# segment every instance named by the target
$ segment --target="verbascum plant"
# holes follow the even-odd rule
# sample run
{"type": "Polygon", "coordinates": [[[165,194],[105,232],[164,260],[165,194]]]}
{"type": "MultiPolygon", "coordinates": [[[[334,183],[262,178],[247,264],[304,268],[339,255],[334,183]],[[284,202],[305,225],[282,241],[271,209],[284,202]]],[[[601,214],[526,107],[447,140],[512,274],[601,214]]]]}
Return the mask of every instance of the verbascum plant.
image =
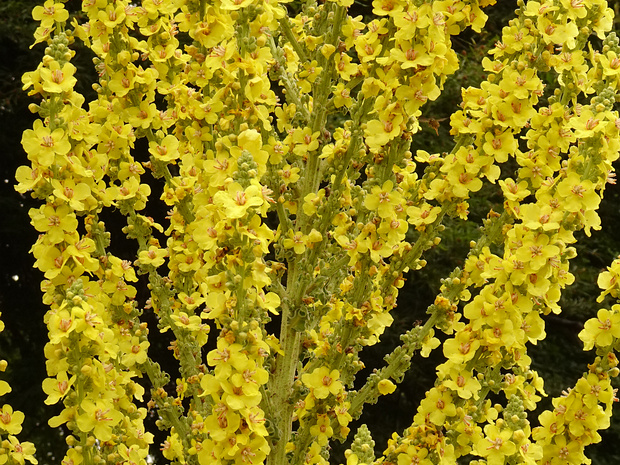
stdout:
{"type": "MultiPolygon", "coordinates": [[[[23,77],[24,89],[41,100],[30,108],[41,116],[21,139],[30,164],[17,169],[18,192],[29,192],[43,203],[29,213],[39,237],[31,250],[45,279],[42,284],[48,329],[46,403],[65,406],[49,423],[71,430],[64,465],[145,464],[154,437],[145,428],[144,395],[169,437],[160,447],[165,460],[181,464],[329,464],[330,441],[349,439],[351,421],[360,417],[364,405],[394,392],[418,352],[424,358],[440,346],[446,359],[405,431],[396,432],[378,459],[369,427],[359,427],[346,454],[347,464],[454,464],[467,454],[489,464],[588,464],[583,448],[600,440],[599,430],[609,427],[620,330],[619,304],[599,311],[580,333],[587,349],[596,348],[597,356],[579,381],[531,426],[531,413],[545,394],[541,377],[532,369],[527,346],[545,338],[543,314],[559,313],[562,290],[576,279],[569,271],[576,231],[601,228],[597,210],[620,149],[620,119],[616,111],[620,48],[612,28],[613,12],[604,0],[555,0],[523,2],[482,65],[489,76],[478,88],[466,88],[450,122],[456,145],[450,153],[410,152],[425,103],[438,99],[447,78],[460,66],[451,39],[468,28],[480,33],[488,16],[481,10],[495,1],[435,1],[373,0],[371,22],[347,14],[354,0],[295,3],[273,0],[83,0],[82,11],[69,13],[62,2],[48,1],[33,10],[36,41],[48,44],[40,66],[23,77]],[[385,365],[353,388],[363,348],[377,343],[394,319],[391,315],[406,276],[427,265],[424,253],[440,242],[446,215],[468,221],[468,200],[487,182],[498,184],[505,200],[498,210],[490,212],[464,263],[445,279],[424,323],[402,334],[402,344],[385,357],[385,365]],[[78,40],[94,53],[96,98],[88,102],[75,89],[74,45],[78,40]],[[113,210],[127,217],[123,233],[137,244],[133,257],[118,257],[110,252],[111,236],[101,218],[113,210]],[[155,330],[170,333],[179,376],[173,382],[148,352],[155,330]],[[542,74],[555,76],[558,84],[553,93],[545,90],[542,74]],[[156,315],[158,329],[147,326],[145,313],[156,315]],[[159,223],[143,211],[162,211],[159,223]],[[141,285],[151,293],[147,300],[137,294],[141,285]]],[[[13,461],[34,460],[32,446],[9,438],[3,449],[13,461]]],[[[618,262],[598,279],[604,294],[618,298],[618,262]]]]}
{"type": "MultiPolygon", "coordinates": [[[[14,410],[9,404],[3,404],[0,411],[0,464],[15,464],[24,465],[26,460],[33,464],[38,463],[34,456],[35,451],[35,447],[33,443],[19,440],[17,436],[22,430],[22,425],[25,417],[23,412],[14,410]]],[[[3,380],[0,380],[0,396],[4,396],[12,390],[10,384],[3,380]]],[[[7,369],[9,363],[5,360],[0,360],[0,371],[3,372],[7,369]]],[[[4,322],[0,321],[0,333],[5,329],[4,322]]]]}

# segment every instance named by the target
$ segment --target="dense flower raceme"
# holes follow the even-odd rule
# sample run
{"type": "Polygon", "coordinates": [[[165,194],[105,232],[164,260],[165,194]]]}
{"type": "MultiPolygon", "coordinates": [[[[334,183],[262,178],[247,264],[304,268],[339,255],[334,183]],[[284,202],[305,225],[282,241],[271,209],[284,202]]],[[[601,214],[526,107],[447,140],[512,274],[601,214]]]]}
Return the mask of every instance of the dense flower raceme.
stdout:
{"type": "MultiPolygon", "coordinates": [[[[596,210],[618,154],[620,120],[613,107],[618,86],[619,40],[609,32],[614,16],[604,0],[524,2],[483,65],[489,77],[479,88],[464,89],[462,106],[451,119],[456,145],[448,155],[409,151],[424,104],[439,97],[445,81],[459,66],[450,38],[469,27],[480,32],[491,0],[414,2],[374,0],[371,22],[347,15],[353,0],[308,2],[302,7],[268,0],[144,0],[140,2],[83,0],[81,12],[71,16],[62,3],[49,0],[34,10],[36,41],[48,43],[40,66],[23,77],[24,88],[42,100],[31,108],[41,116],[21,139],[31,165],[17,169],[18,189],[44,201],[29,214],[40,236],[31,250],[42,273],[48,325],[46,403],[65,406],[49,425],[70,428],[65,464],[145,463],[154,436],[144,430],[143,379],[149,378],[148,409],[155,409],[168,437],[160,448],[167,461],[184,464],[328,463],[330,440],[345,439],[364,405],[393,392],[419,350],[424,357],[441,344],[434,330],[447,333],[436,383],[421,403],[410,427],[393,437],[381,458],[375,459],[369,429],[359,428],[347,454],[347,463],[456,463],[457,458],[471,453],[487,463],[583,463],[583,447],[601,439],[596,431],[608,425],[614,393],[609,380],[619,372],[613,350],[620,335],[617,306],[601,310],[581,334],[587,349],[597,347],[597,357],[581,380],[531,427],[527,415],[544,393],[542,379],[531,368],[526,346],[545,338],[543,314],[558,312],[561,290],[575,279],[569,271],[576,231],[600,228],[596,210]],[[468,200],[486,181],[498,184],[504,196],[503,213],[491,212],[464,265],[447,278],[429,311],[430,319],[402,335],[403,342],[357,392],[352,388],[363,347],[375,344],[389,325],[405,273],[425,267],[424,252],[439,243],[445,215],[468,219],[468,200]],[[99,79],[91,102],[76,92],[72,45],[77,39],[92,50],[99,79]],[[174,382],[149,355],[149,332],[143,313],[154,313],[180,366],[174,382]],[[134,256],[118,257],[110,252],[111,237],[100,217],[111,210],[127,217],[123,233],[138,244],[134,256]],[[166,216],[158,221],[140,212],[157,202],[150,186],[159,186],[166,216]],[[545,94],[542,73],[558,76],[556,92],[545,94]],[[592,33],[604,41],[598,52],[589,40],[592,33]],[[151,295],[143,302],[138,287],[147,287],[151,295]]],[[[13,438],[19,428],[9,421],[3,461],[34,461],[32,447],[13,438]]],[[[605,293],[617,298],[617,263],[598,280],[605,293]]]]}
{"type": "MultiPolygon", "coordinates": [[[[34,456],[35,450],[34,444],[30,442],[22,442],[16,437],[22,430],[22,424],[24,420],[24,415],[21,411],[16,411],[8,404],[3,404],[0,413],[0,463],[11,463],[24,465],[26,460],[34,464],[38,463],[34,456]]],[[[0,380],[0,396],[4,396],[12,390],[10,386],[5,380],[0,380]]],[[[0,371],[4,372],[9,364],[6,360],[0,360],[0,371]]],[[[4,331],[4,322],[0,321],[0,332],[4,331]]]]}

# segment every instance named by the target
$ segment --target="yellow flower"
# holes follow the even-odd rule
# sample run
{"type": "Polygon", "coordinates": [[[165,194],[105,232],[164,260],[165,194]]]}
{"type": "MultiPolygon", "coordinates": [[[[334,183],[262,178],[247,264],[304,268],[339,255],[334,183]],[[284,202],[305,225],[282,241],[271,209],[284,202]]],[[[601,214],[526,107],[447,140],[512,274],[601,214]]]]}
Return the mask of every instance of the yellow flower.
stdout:
{"type": "Polygon", "coordinates": [[[9,384],[5,381],[0,380],[0,396],[3,396],[12,391],[12,389],[9,384]]]}
{"type": "Polygon", "coordinates": [[[485,426],[484,431],[486,436],[484,440],[477,442],[476,446],[476,450],[481,456],[486,458],[487,464],[492,465],[499,465],[505,463],[505,458],[513,454],[517,451],[516,445],[511,440],[513,432],[509,429],[500,429],[495,425],[489,424],[485,426]]]}
{"type": "Polygon", "coordinates": [[[565,179],[558,184],[557,192],[562,200],[562,206],[565,211],[578,212],[581,210],[597,210],[601,199],[597,193],[592,182],[586,179],[582,180],[578,173],[570,172],[565,179]]]}
{"type": "Polygon", "coordinates": [[[134,444],[129,447],[123,443],[118,446],[118,452],[125,461],[122,463],[129,463],[127,464],[136,463],[134,464],[142,463],[148,453],[146,448],[141,448],[138,444],[134,444]]]}
{"type": "MultiPolygon", "coordinates": [[[[565,51],[558,55],[552,55],[550,62],[555,69],[560,73],[564,71],[568,71],[577,75],[584,74],[588,69],[588,65],[585,64],[584,56],[584,52],[580,50],[575,50],[573,51],[565,51]]],[[[603,55],[597,55],[601,61],[603,56],[603,55]]]]}
{"type": "Polygon", "coordinates": [[[542,83],[536,74],[535,70],[531,68],[527,68],[521,71],[514,69],[510,69],[506,70],[499,85],[504,92],[514,95],[517,99],[528,99],[534,91],[542,89],[542,83]]]}
{"type": "Polygon", "coordinates": [[[74,421],[75,419],[76,411],[75,413],[76,407],[70,407],[62,410],[60,414],[56,416],[49,419],[48,423],[50,427],[55,428],[69,421],[74,421]]]}
{"type": "Polygon", "coordinates": [[[323,366],[319,368],[314,369],[312,373],[306,373],[302,375],[302,382],[310,389],[316,399],[326,399],[330,394],[337,395],[343,390],[343,386],[339,380],[339,371],[334,369],[330,372],[328,367],[323,366]]]}
{"type": "Polygon", "coordinates": [[[373,119],[368,122],[365,131],[366,142],[372,150],[377,151],[399,135],[401,131],[401,125],[404,119],[403,114],[399,112],[392,112],[393,108],[382,111],[379,115],[379,119],[373,119]]]}
{"type": "Polygon", "coordinates": [[[287,164],[280,169],[282,170],[278,170],[278,174],[280,178],[286,185],[293,184],[299,180],[300,176],[299,177],[300,168],[296,167],[292,167],[291,165],[287,164]]]}
{"type": "MultiPolygon", "coordinates": [[[[425,44],[417,43],[412,43],[408,41],[400,41],[397,47],[390,49],[390,57],[394,60],[399,62],[402,69],[425,67],[432,65],[434,61],[434,57],[429,52],[425,44]]],[[[434,53],[438,53],[440,50],[434,50],[434,53]]],[[[382,60],[381,58],[376,61],[382,60]]]]}
{"type": "Polygon", "coordinates": [[[595,409],[599,403],[609,405],[614,402],[615,394],[609,378],[602,378],[594,373],[589,373],[578,380],[575,386],[575,391],[581,393],[583,404],[589,409],[595,409]]]}
{"type": "Polygon", "coordinates": [[[391,381],[387,379],[384,379],[378,382],[377,388],[380,394],[385,395],[390,394],[394,392],[396,388],[396,385],[391,381]]]}
{"type": "Polygon", "coordinates": [[[235,456],[235,464],[243,464],[256,465],[263,464],[271,449],[266,439],[261,436],[254,436],[250,441],[241,445],[238,452],[235,456]]]}
{"type": "Polygon", "coordinates": [[[355,46],[358,54],[359,60],[363,63],[371,62],[378,56],[379,56],[382,49],[382,45],[378,39],[362,35],[355,42],[355,46]]]}
{"type": "Polygon", "coordinates": [[[333,94],[333,103],[336,108],[340,108],[344,106],[350,108],[353,103],[350,93],[349,89],[345,87],[344,83],[341,82],[334,86],[332,90],[333,94]]]}
{"type": "Polygon", "coordinates": [[[303,209],[304,213],[308,216],[312,216],[316,214],[318,208],[321,204],[325,196],[325,189],[321,189],[316,193],[312,192],[308,194],[304,197],[303,209]]]}
{"type": "Polygon", "coordinates": [[[7,433],[11,435],[15,435],[22,431],[22,423],[25,417],[23,413],[19,411],[13,411],[11,405],[5,404],[0,411],[0,429],[7,433]]]}
{"type": "Polygon", "coordinates": [[[110,78],[108,82],[108,88],[118,96],[121,97],[126,95],[134,86],[134,82],[136,78],[136,73],[134,64],[129,66],[130,67],[123,68],[113,74],[110,78]]]}
{"type": "Polygon", "coordinates": [[[139,253],[138,258],[138,263],[145,265],[151,265],[155,267],[159,267],[165,262],[165,258],[168,254],[167,250],[163,249],[157,247],[152,245],[148,250],[144,250],[139,253]]]}
{"type": "Polygon", "coordinates": [[[18,167],[15,174],[15,178],[18,183],[15,187],[16,191],[23,194],[24,193],[35,188],[39,182],[43,179],[41,171],[37,168],[33,169],[27,166],[23,165],[18,167]]]}
{"type": "Polygon", "coordinates": [[[304,156],[311,152],[315,151],[319,146],[319,140],[318,142],[319,132],[317,131],[312,133],[310,127],[306,127],[302,129],[297,128],[293,134],[292,139],[295,144],[293,151],[296,155],[304,156]]]}
{"type": "Polygon", "coordinates": [[[54,27],[49,27],[39,26],[35,31],[33,35],[35,39],[35,42],[29,47],[32,48],[37,44],[42,42],[48,40],[50,35],[56,28],[54,27]]]}
{"type": "Polygon", "coordinates": [[[616,259],[609,268],[607,266],[607,271],[601,272],[598,277],[597,282],[598,287],[604,291],[601,294],[597,299],[597,303],[603,301],[606,295],[609,294],[613,297],[618,297],[620,289],[620,259],[616,259]]]}
{"type": "Polygon", "coordinates": [[[485,141],[483,145],[483,149],[486,154],[495,158],[498,163],[502,163],[507,161],[509,155],[514,155],[518,146],[517,142],[511,130],[507,130],[501,133],[497,132],[492,133],[488,131],[485,135],[485,141]]]}
{"type": "Polygon", "coordinates": [[[425,202],[418,206],[415,205],[407,207],[408,222],[416,226],[416,229],[423,229],[425,225],[432,224],[436,219],[442,208],[436,206],[434,207],[425,202]]]}
{"type": "Polygon", "coordinates": [[[192,310],[204,303],[205,299],[200,292],[193,292],[190,296],[183,292],[180,292],[178,295],[179,300],[181,301],[188,310],[192,310]]]}
{"type": "Polygon", "coordinates": [[[503,192],[505,199],[512,204],[517,203],[526,198],[531,192],[527,189],[528,185],[527,181],[523,180],[517,184],[514,180],[510,178],[506,178],[505,180],[499,180],[498,182],[503,192]]]}
{"type": "Polygon", "coordinates": [[[597,312],[597,317],[589,320],[585,323],[584,328],[579,334],[579,338],[584,342],[584,350],[591,350],[595,345],[598,347],[608,347],[613,343],[614,339],[620,338],[620,305],[614,305],[611,310],[601,309],[597,312]]]}
{"type": "Polygon", "coordinates": [[[139,106],[131,106],[125,110],[127,121],[130,125],[136,128],[140,127],[144,129],[148,128],[152,123],[157,113],[157,108],[155,104],[150,102],[147,99],[140,102],[139,106]]]}
{"type": "Polygon", "coordinates": [[[390,246],[388,242],[378,238],[374,232],[369,240],[370,244],[369,251],[371,259],[373,262],[377,263],[383,258],[389,257],[393,252],[393,247],[390,246]]]}
{"type": "Polygon", "coordinates": [[[452,395],[450,391],[444,388],[441,390],[438,388],[433,388],[426,393],[426,397],[421,402],[416,417],[421,416],[425,418],[428,417],[429,421],[438,426],[442,426],[448,417],[453,417],[456,413],[456,407],[453,401],[452,395]]]}
{"type": "Polygon", "coordinates": [[[9,436],[8,439],[9,447],[8,445],[9,454],[13,461],[21,465],[24,465],[26,459],[33,464],[37,464],[38,462],[34,457],[34,453],[36,452],[34,444],[30,442],[21,442],[14,436],[9,436]]]}
{"type": "Polygon", "coordinates": [[[61,181],[54,179],[51,183],[54,188],[53,192],[56,197],[68,203],[73,210],[80,211],[85,210],[86,206],[84,201],[92,197],[90,187],[85,183],[81,182],[76,184],[73,179],[65,179],[61,181]]]}
{"type": "Polygon", "coordinates": [[[126,367],[131,367],[137,364],[141,364],[145,362],[147,358],[147,350],[150,345],[148,341],[144,341],[140,342],[139,337],[133,336],[130,341],[126,341],[121,345],[122,356],[121,363],[126,367]]]}
{"type": "MultiPolygon", "coordinates": [[[[189,315],[185,312],[178,312],[171,315],[171,318],[176,326],[179,328],[185,329],[189,331],[201,331],[203,327],[201,318],[196,315],[189,315]]],[[[166,326],[162,331],[168,328],[166,326]]]]}
{"type": "Polygon", "coordinates": [[[29,213],[32,219],[32,223],[37,231],[46,233],[47,240],[52,244],[57,244],[66,240],[66,235],[77,230],[78,224],[77,218],[68,205],[61,205],[55,208],[53,205],[43,205],[37,210],[32,208],[29,213]]]}
{"type": "Polygon", "coordinates": [[[327,414],[318,414],[317,417],[317,423],[310,427],[310,433],[317,441],[319,445],[323,446],[327,445],[329,439],[333,434],[333,428],[331,427],[330,420],[327,414]]]}
{"type": "Polygon", "coordinates": [[[390,218],[395,216],[394,209],[396,205],[405,203],[402,194],[394,189],[393,181],[387,179],[382,186],[373,186],[370,194],[368,194],[364,200],[364,206],[371,211],[376,211],[381,218],[390,218]]]}
{"type": "Polygon", "coordinates": [[[80,405],[82,412],[76,419],[77,426],[82,432],[87,433],[93,431],[94,436],[101,441],[109,441],[112,437],[112,428],[121,421],[123,414],[114,407],[110,400],[99,400],[93,401],[86,399],[80,405]]]}
{"type": "Polygon", "coordinates": [[[64,254],[56,247],[49,245],[42,244],[37,247],[33,247],[33,254],[37,260],[34,265],[35,267],[44,272],[44,276],[48,279],[53,279],[61,273],[65,264],[69,257],[64,254]]]}
{"type": "Polygon", "coordinates": [[[403,8],[403,4],[399,2],[395,2],[394,0],[373,0],[372,4],[373,6],[373,13],[379,16],[385,16],[389,15],[391,16],[395,16],[402,13],[403,8]]]}
{"type": "MultiPolygon", "coordinates": [[[[243,349],[241,345],[237,344],[230,344],[224,339],[220,338],[217,342],[217,348],[210,351],[207,355],[207,360],[210,366],[214,366],[216,374],[219,378],[226,378],[230,377],[233,368],[238,371],[241,371],[247,364],[247,357],[242,351],[243,349]]],[[[206,389],[206,385],[202,387],[206,389]]]]}
{"type": "Polygon", "coordinates": [[[254,0],[222,0],[220,8],[224,10],[232,10],[232,11],[241,9],[246,7],[254,2],[254,0]]]}
{"type": "Polygon", "coordinates": [[[603,74],[606,76],[616,76],[620,74],[620,58],[615,52],[610,50],[605,54],[598,55],[599,61],[603,69],[603,74]]]}
{"type": "MultiPolygon", "coordinates": [[[[460,364],[464,364],[473,358],[480,344],[479,340],[471,333],[471,329],[467,330],[459,331],[454,338],[449,339],[444,343],[443,348],[444,356],[454,363],[460,364]]],[[[473,306],[472,302],[465,307],[473,306]]]]}
{"type": "Polygon", "coordinates": [[[153,141],[149,142],[149,153],[157,160],[165,162],[171,162],[179,158],[179,140],[174,135],[168,134],[159,142],[153,141]]]}
{"type": "Polygon", "coordinates": [[[224,216],[229,219],[235,219],[242,218],[250,208],[261,206],[264,202],[262,195],[262,191],[258,184],[252,184],[244,189],[240,184],[233,182],[228,185],[226,191],[218,191],[213,197],[213,202],[222,212],[224,216]]]}
{"type": "Polygon", "coordinates": [[[116,4],[118,5],[109,4],[105,6],[105,9],[99,10],[97,17],[107,28],[112,29],[120,24],[124,21],[126,16],[125,11],[125,6],[121,3],[116,4]]]}
{"type": "Polygon", "coordinates": [[[459,397],[463,399],[468,399],[472,398],[477,399],[481,386],[478,380],[471,372],[467,372],[461,365],[455,365],[449,362],[443,364],[438,367],[438,372],[445,377],[443,384],[450,389],[456,392],[459,397]]]}
{"type": "Polygon", "coordinates": [[[184,455],[183,446],[179,437],[176,432],[172,432],[167,439],[162,445],[161,451],[163,456],[167,459],[172,461],[173,460],[182,458],[184,455]]]}
{"type": "Polygon", "coordinates": [[[345,401],[338,405],[335,409],[336,418],[341,427],[345,427],[352,421],[352,417],[349,412],[350,406],[350,402],[345,401]]]}
{"type": "Polygon", "coordinates": [[[287,237],[283,239],[282,244],[285,249],[293,249],[296,254],[300,255],[304,253],[306,246],[306,237],[303,233],[299,232],[295,232],[292,230],[288,230],[287,237]]]}
{"type": "Polygon", "coordinates": [[[266,76],[256,76],[249,80],[245,88],[245,96],[253,103],[260,103],[267,104],[271,106],[277,103],[277,98],[274,92],[270,88],[270,83],[266,76]]]}
{"type": "Polygon", "coordinates": [[[532,230],[535,230],[541,228],[545,231],[553,231],[559,229],[561,220],[564,213],[563,211],[555,210],[548,204],[542,206],[535,204],[525,204],[520,207],[519,216],[523,220],[523,225],[532,230]]]}
{"type": "Polygon", "coordinates": [[[379,237],[385,238],[386,245],[391,248],[392,247],[399,244],[405,237],[408,227],[407,221],[393,218],[391,219],[387,219],[381,222],[381,224],[377,230],[379,237]]]}
{"type": "Polygon", "coordinates": [[[419,465],[432,465],[433,463],[429,457],[428,459],[428,450],[421,446],[409,445],[405,452],[399,454],[397,460],[398,465],[410,465],[414,464],[419,465]]]}
{"type": "MultiPolygon", "coordinates": [[[[245,408],[250,408],[256,406],[260,403],[262,397],[258,386],[253,383],[247,383],[238,379],[225,379],[219,378],[217,381],[224,392],[222,396],[222,401],[230,408],[234,410],[241,410],[245,408]]],[[[208,374],[205,378],[209,376],[208,374]]]]}
{"type": "Polygon", "coordinates": [[[544,446],[543,451],[543,456],[539,463],[553,463],[553,461],[561,463],[570,464],[585,463],[589,460],[583,455],[583,442],[569,438],[563,434],[554,435],[553,443],[544,446]]]}
{"type": "Polygon", "coordinates": [[[445,180],[440,179],[436,179],[431,182],[431,188],[436,186],[438,187],[446,181],[454,196],[461,198],[469,198],[469,192],[478,192],[482,187],[482,180],[474,174],[468,173],[462,165],[454,165],[454,167],[448,171],[445,180]]]}
{"type": "Polygon", "coordinates": [[[35,21],[40,21],[43,28],[51,28],[57,22],[63,22],[67,21],[69,14],[65,8],[63,3],[55,3],[54,0],[46,0],[43,6],[35,6],[32,12],[32,16],[35,21]]]}
{"type": "Polygon", "coordinates": [[[253,432],[260,436],[266,437],[269,434],[265,425],[266,420],[264,416],[264,412],[257,406],[253,406],[253,407],[242,409],[241,413],[246,422],[249,429],[253,432]]]}
{"type": "Polygon", "coordinates": [[[71,144],[69,140],[65,135],[65,131],[61,128],[57,128],[53,131],[40,120],[36,120],[33,125],[33,129],[24,131],[22,138],[22,145],[30,160],[46,168],[54,164],[56,155],[66,155],[71,149],[71,144]]]}
{"type": "Polygon", "coordinates": [[[419,6],[409,3],[407,11],[394,16],[394,23],[397,28],[395,35],[396,40],[409,40],[415,37],[417,30],[427,28],[431,22],[433,17],[433,11],[430,3],[424,3],[419,6]]]}
{"type": "Polygon", "coordinates": [[[122,305],[128,298],[133,299],[136,295],[136,288],[133,286],[125,284],[127,283],[122,279],[111,279],[109,278],[103,282],[102,287],[103,290],[110,295],[111,301],[113,305],[122,305]]]}
{"type": "Polygon", "coordinates": [[[298,84],[301,92],[304,93],[309,93],[312,89],[312,85],[321,73],[323,68],[318,66],[317,60],[314,60],[309,63],[302,63],[303,70],[299,72],[298,76],[299,76],[298,84]]]}
{"type": "Polygon", "coordinates": [[[336,69],[340,77],[345,81],[350,81],[352,77],[358,73],[358,65],[352,62],[352,58],[347,54],[343,52],[334,56],[334,60],[336,64],[336,69]]]}
{"type": "Polygon", "coordinates": [[[71,378],[68,378],[67,372],[62,371],[54,378],[48,378],[44,380],[42,386],[43,390],[48,396],[46,400],[44,401],[46,405],[51,405],[55,404],[67,394],[70,388],[75,381],[76,377],[74,374],[71,378]]]}
{"type": "Polygon", "coordinates": [[[540,414],[538,418],[540,425],[532,430],[532,438],[539,442],[549,443],[552,438],[556,435],[561,435],[564,430],[563,418],[559,417],[553,412],[548,410],[540,414]]]}
{"type": "Polygon", "coordinates": [[[64,64],[61,69],[59,62],[53,61],[49,65],[49,67],[42,67],[40,70],[40,75],[43,90],[52,93],[59,93],[68,92],[72,90],[77,81],[74,75],[76,68],[75,66],[68,62],[64,64]]]}
{"type": "Polygon", "coordinates": [[[575,40],[579,33],[579,29],[576,23],[572,21],[561,24],[552,20],[546,16],[540,16],[538,19],[538,30],[542,32],[542,37],[546,44],[555,44],[564,46],[570,50],[575,48],[575,40]]]}
{"type": "Polygon", "coordinates": [[[514,256],[529,267],[532,271],[537,271],[547,264],[547,261],[552,258],[559,256],[560,252],[560,248],[557,246],[549,243],[549,236],[545,234],[527,234],[523,239],[524,241],[521,247],[515,252],[514,256]]]}

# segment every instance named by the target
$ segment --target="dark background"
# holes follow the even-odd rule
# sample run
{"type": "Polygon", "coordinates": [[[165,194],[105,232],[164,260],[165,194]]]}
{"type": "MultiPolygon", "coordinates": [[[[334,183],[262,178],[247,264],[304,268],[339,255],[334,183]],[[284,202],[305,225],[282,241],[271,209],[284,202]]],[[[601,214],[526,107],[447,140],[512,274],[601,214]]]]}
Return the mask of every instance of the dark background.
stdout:
{"type": "MultiPolygon", "coordinates": [[[[14,174],[17,167],[28,162],[20,146],[21,132],[31,127],[35,117],[27,108],[32,101],[21,89],[21,75],[36,68],[44,52],[44,44],[29,49],[35,27],[30,14],[34,5],[41,3],[33,0],[1,0],[0,17],[4,19],[0,32],[0,222],[0,310],[7,329],[0,335],[0,357],[9,360],[9,367],[3,378],[10,382],[14,391],[3,400],[27,415],[20,439],[34,442],[37,447],[37,458],[42,465],[59,463],[64,454],[64,430],[48,428],[47,420],[58,413],[60,406],[45,406],[41,383],[46,376],[43,348],[48,337],[42,318],[46,310],[41,301],[40,283],[42,275],[31,267],[34,261],[28,252],[38,235],[29,222],[28,209],[39,204],[26,195],[14,192],[14,174]]],[[[595,301],[599,291],[596,285],[596,276],[620,254],[620,186],[609,186],[600,210],[603,229],[578,243],[578,257],[573,260],[571,272],[577,276],[577,282],[565,291],[562,301],[563,315],[546,317],[547,338],[529,351],[535,367],[544,378],[547,392],[550,397],[573,385],[593,357],[592,353],[584,353],[577,335],[586,319],[594,315],[598,307],[595,301]]],[[[384,336],[379,344],[363,354],[367,370],[383,365],[382,356],[398,344],[398,336],[419,320],[426,319],[425,311],[439,289],[439,280],[461,263],[469,248],[469,241],[476,238],[478,226],[489,210],[503,201],[498,186],[488,185],[471,202],[471,218],[478,223],[449,221],[441,245],[427,254],[428,267],[409,278],[401,293],[393,327],[384,336]]],[[[461,56],[461,68],[449,81],[441,98],[424,108],[425,117],[439,120],[449,117],[460,98],[460,86],[477,85],[484,77],[479,62],[497,38],[514,9],[514,1],[501,1],[499,5],[489,9],[490,18],[483,34],[466,33],[454,39],[455,47],[461,56]]],[[[382,398],[378,405],[368,406],[360,422],[369,424],[380,453],[392,431],[400,432],[409,425],[419,400],[434,381],[434,367],[441,362],[441,350],[429,359],[416,359],[413,368],[395,394],[382,398]]],[[[595,465],[620,464],[620,423],[612,420],[613,427],[604,432],[603,445],[591,446],[588,453],[595,465]]],[[[414,139],[414,147],[436,152],[450,150],[449,121],[442,121],[437,133],[428,125],[414,139]]],[[[96,78],[88,51],[80,50],[73,61],[78,68],[78,91],[89,99],[93,94],[89,86],[96,78]]],[[[369,0],[354,4],[355,14],[370,15],[369,0]]],[[[162,437],[158,437],[153,448],[155,461],[164,463],[157,454],[162,437]]],[[[80,3],[73,0],[66,5],[70,10],[78,8],[80,3]]],[[[152,342],[154,349],[166,345],[165,341],[152,342]]],[[[541,402],[541,408],[551,406],[548,398],[541,402]]],[[[336,446],[336,461],[342,447],[336,446]]],[[[610,3],[618,10],[618,1],[610,3]]]]}

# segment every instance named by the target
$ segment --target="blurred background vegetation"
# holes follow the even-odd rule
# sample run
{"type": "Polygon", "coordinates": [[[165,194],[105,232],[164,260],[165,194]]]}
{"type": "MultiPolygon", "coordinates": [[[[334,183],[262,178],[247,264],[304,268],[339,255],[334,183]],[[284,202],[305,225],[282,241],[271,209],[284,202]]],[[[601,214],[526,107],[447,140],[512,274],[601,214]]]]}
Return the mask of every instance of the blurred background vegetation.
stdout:
{"type": "MultiPolygon", "coordinates": [[[[38,0],[1,0],[0,17],[4,19],[0,33],[0,207],[3,217],[0,223],[0,310],[7,329],[0,336],[0,357],[9,360],[9,368],[3,376],[14,389],[4,400],[27,415],[21,439],[34,442],[38,448],[37,458],[42,465],[58,464],[64,455],[64,431],[47,427],[47,419],[59,412],[59,406],[45,406],[41,383],[45,376],[43,348],[48,335],[42,318],[46,310],[41,302],[40,273],[32,268],[33,259],[27,252],[38,236],[29,223],[28,209],[38,205],[29,196],[16,193],[13,188],[15,169],[27,161],[20,145],[22,131],[31,127],[35,116],[28,111],[28,104],[34,101],[21,91],[21,75],[36,68],[43,54],[44,44],[29,49],[35,27],[30,12],[38,0]]],[[[620,186],[608,186],[600,212],[603,228],[577,243],[578,257],[573,260],[571,272],[577,276],[576,283],[565,291],[561,302],[564,313],[545,317],[547,338],[529,351],[534,367],[543,376],[548,397],[540,403],[541,409],[550,407],[550,397],[573,385],[594,356],[584,352],[577,336],[585,320],[593,316],[598,308],[595,299],[599,292],[596,283],[597,275],[620,254],[620,186]]],[[[426,255],[429,266],[409,277],[401,293],[393,327],[387,331],[379,344],[364,353],[365,370],[360,377],[383,364],[382,356],[399,344],[399,334],[426,317],[425,310],[437,294],[441,278],[461,264],[469,249],[469,242],[476,239],[480,223],[491,208],[501,209],[502,197],[498,185],[488,185],[470,201],[471,222],[448,220],[441,244],[426,255]]],[[[500,35],[501,29],[514,14],[515,1],[503,0],[487,11],[490,17],[482,35],[467,32],[454,39],[454,45],[460,55],[461,68],[446,84],[442,97],[424,108],[422,130],[414,139],[413,151],[420,148],[433,152],[450,151],[449,118],[460,98],[460,88],[478,84],[485,77],[480,62],[500,35]]],[[[419,400],[433,384],[435,377],[434,367],[443,360],[440,349],[428,359],[416,359],[413,367],[395,394],[382,398],[378,405],[368,406],[362,418],[352,425],[353,432],[360,423],[368,424],[374,436],[378,453],[383,450],[392,431],[400,432],[409,425],[419,400]]],[[[596,465],[620,464],[620,420],[612,420],[612,427],[603,433],[603,443],[590,448],[588,454],[596,465]]],[[[89,98],[94,94],[89,85],[96,79],[89,52],[81,50],[74,61],[78,69],[79,92],[89,98]]],[[[371,15],[371,0],[356,0],[351,14],[371,15]]],[[[70,0],[66,7],[71,11],[81,8],[79,0],[70,0]]],[[[342,459],[343,446],[335,445],[334,460],[342,459]]],[[[152,348],[158,351],[168,343],[155,341],[152,348]]],[[[609,3],[618,13],[620,0],[614,0],[609,3]]],[[[155,455],[163,438],[159,436],[153,448],[155,455]]],[[[154,455],[156,462],[163,463],[163,458],[154,455]]],[[[151,417],[151,432],[156,429],[151,417]]],[[[153,331],[150,338],[156,337],[159,332],[153,331]]]]}

